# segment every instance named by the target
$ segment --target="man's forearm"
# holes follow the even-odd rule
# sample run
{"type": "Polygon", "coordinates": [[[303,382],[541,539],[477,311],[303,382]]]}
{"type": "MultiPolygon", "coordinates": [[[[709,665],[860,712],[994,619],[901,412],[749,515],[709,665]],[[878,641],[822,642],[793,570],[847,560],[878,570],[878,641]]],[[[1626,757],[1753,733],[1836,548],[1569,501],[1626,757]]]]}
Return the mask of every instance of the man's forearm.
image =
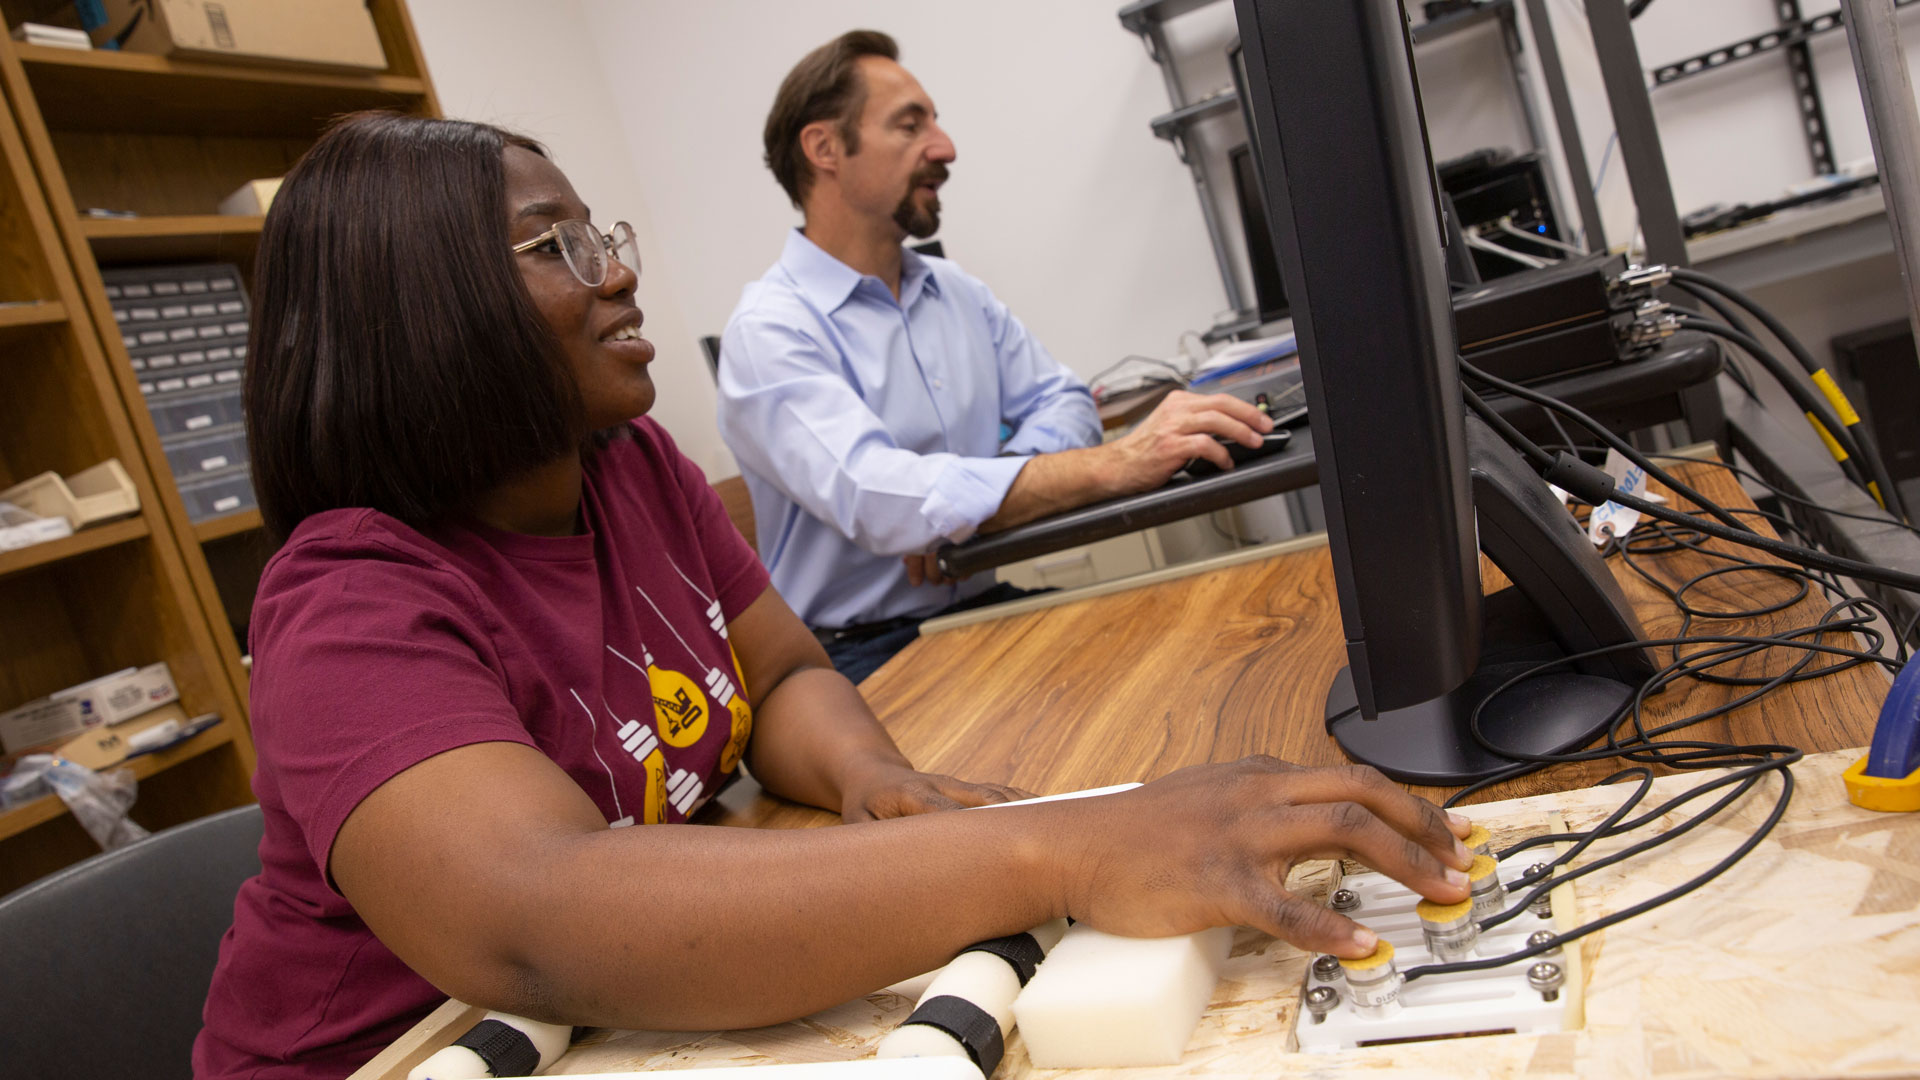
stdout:
{"type": "Polygon", "coordinates": [[[1038,518],[1126,493],[1112,467],[1111,454],[1104,446],[1040,455],[1031,458],[1015,479],[994,515],[981,524],[977,532],[984,534],[1007,529],[1038,518]]]}

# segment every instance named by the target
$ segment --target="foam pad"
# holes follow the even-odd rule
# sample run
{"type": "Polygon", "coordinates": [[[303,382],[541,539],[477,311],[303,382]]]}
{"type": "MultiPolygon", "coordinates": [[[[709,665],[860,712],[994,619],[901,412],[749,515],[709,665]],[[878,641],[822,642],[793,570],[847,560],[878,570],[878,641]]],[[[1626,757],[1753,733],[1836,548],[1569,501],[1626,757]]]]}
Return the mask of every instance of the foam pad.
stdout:
{"type": "Polygon", "coordinates": [[[1069,929],[1013,1004],[1013,1012],[1033,1066],[1044,1068],[1145,1066],[1178,1063],[1210,998],[1232,945],[1234,929],[1223,927],[1181,937],[1150,939],[1119,937],[1079,923],[1069,929]]]}

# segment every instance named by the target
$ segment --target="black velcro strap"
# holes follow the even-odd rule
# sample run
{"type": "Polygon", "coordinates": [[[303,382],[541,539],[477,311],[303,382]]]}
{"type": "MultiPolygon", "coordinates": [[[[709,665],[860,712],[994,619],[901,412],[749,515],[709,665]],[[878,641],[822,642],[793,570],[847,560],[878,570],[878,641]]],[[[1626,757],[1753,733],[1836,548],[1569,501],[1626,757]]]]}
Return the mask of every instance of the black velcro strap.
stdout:
{"type": "Polygon", "coordinates": [[[942,1031],[958,1040],[984,1076],[991,1076],[1003,1056],[1004,1044],[999,1025],[995,1018],[975,1003],[950,995],[941,995],[922,1002],[902,1025],[921,1024],[942,1031]]]}
{"type": "Polygon", "coordinates": [[[1045,954],[1031,933],[1021,933],[982,941],[968,947],[963,953],[976,951],[990,953],[1006,961],[1015,973],[1021,986],[1027,985],[1045,954]]]}
{"type": "Polygon", "coordinates": [[[479,1055],[493,1077],[522,1077],[532,1075],[540,1066],[540,1052],[526,1034],[501,1021],[486,1018],[452,1044],[470,1049],[479,1055]]]}

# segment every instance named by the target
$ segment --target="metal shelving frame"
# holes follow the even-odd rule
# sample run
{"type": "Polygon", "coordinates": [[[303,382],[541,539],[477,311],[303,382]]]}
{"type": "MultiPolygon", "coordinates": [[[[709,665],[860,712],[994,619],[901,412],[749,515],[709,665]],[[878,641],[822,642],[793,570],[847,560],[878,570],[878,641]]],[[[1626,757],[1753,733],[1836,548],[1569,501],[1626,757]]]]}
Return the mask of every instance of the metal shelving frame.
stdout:
{"type": "MultiPolygon", "coordinates": [[[[1192,138],[1192,127],[1203,119],[1238,110],[1237,94],[1231,86],[1198,99],[1189,99],[1167,40],[1164,24],[1218,0],[1137,0],[1118,12],[1122,28],[1139,36],[1162,75],[1172,108],[1149,122],[1154,136],[1170,142],[1191,173],[1215,261],[1233,317],[1207,331],[1207,340],[1216,341],[1256,330],[1259,324],[1233,267],[1224,229],[1212,195],[1210,168],[1192,138]]],[[[1413,28],[1415,45],[1437,41],[1492,21],[1499,24],[1524,122],[1534,150],[1546,151],[1548,144],[1526,70],[1517,14],[1518,5],[1524,1],[1555,120],[1588,247],[1598,251],[1606,246],[1600,215],[1590,183],[1581,180],[1589,175],[1562,68],[1543,0],[1482,0],[1471,8],[1443,15],[1413,28]]]]}

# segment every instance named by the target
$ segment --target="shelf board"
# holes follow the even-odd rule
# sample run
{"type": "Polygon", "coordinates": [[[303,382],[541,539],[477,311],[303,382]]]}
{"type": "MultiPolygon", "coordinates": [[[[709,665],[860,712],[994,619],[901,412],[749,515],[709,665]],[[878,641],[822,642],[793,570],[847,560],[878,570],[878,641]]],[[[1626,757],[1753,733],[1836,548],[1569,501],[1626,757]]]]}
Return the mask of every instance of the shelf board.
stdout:
{"type": "Polygon", "coordinates": [[[1119,18],[1124,28],[1136,34],[1144,34],[1151,25],[1169,20],[1211,4],[1215,0],[1138,0],[1120,9],[1119,18]]]}
{"type": "Polygon", "coordinates": [[[419,110],[427,102],[428,88],[424,79],[403,76],[323,72],[227,63],[174,60],[155,55],[101,50],[81,51],[23,44],[15,46],[48,127],[58,131],[130,131],[168,134],[314,137],[335,114],[366,109],[419,110]]]}
{"type": "Polygon", "coordinates": [[[1157,138],[1170,140],[1180,135],[1193,124],[1203,119],[1237,110],[1238,104],[1237,92],[1233,87],[1226,87],[1198,101],[1152,119],[1149,125],[1157,138]]]}
{"type": "Polygon", "coordinates": [[[1514,0],[1483,0],[1472,8],[1444,15],[1416,26],[1412,30],[1412,38],[1415,45],[1424,44],[1444,38],[1495,18],[1509,15],[1514,6],[1514,0]]]}
{"type": "Polygon", "coordinates": [[[261,512],[256,508],[197,523],[192,527],[196,539],[203,544],[260,528],[264,525],[261,512]]]}
{"type": "Polygon", "coordinates": [[[207,215],[198,215],[79,219],[78,230],[89,242],[97,259],[103,264],[154,259],[231,259],[255,245],[264,222],[263,215],[207,215]]]}
{"type": "MultiPolygon", "coordinates": [[[[222,718],[221,722],[182,743],[167,749],[134,757],[121,766],[132,770],[137,780],[142,781],[172,766],[229,743],[233,740],[232,721],[222,718]]],[[[0,814],[0,841],[69,813],[66,806],[56,795],[49,794],[0,814]]]]}
{"type": "Polygon", "coordinates": [[[66,321],[68,313],[64,303],[42,300],[17,303],[0,303],[0,328],[60,323],[66,321]]]}
{"type": "Polygon", "coordinates": [[[72,557],[146,537],[150,531],[145,518],[136,516],[117,522],[86,528],[70,536],[0,553],[0,578],[46,565],[72,557]]]}

